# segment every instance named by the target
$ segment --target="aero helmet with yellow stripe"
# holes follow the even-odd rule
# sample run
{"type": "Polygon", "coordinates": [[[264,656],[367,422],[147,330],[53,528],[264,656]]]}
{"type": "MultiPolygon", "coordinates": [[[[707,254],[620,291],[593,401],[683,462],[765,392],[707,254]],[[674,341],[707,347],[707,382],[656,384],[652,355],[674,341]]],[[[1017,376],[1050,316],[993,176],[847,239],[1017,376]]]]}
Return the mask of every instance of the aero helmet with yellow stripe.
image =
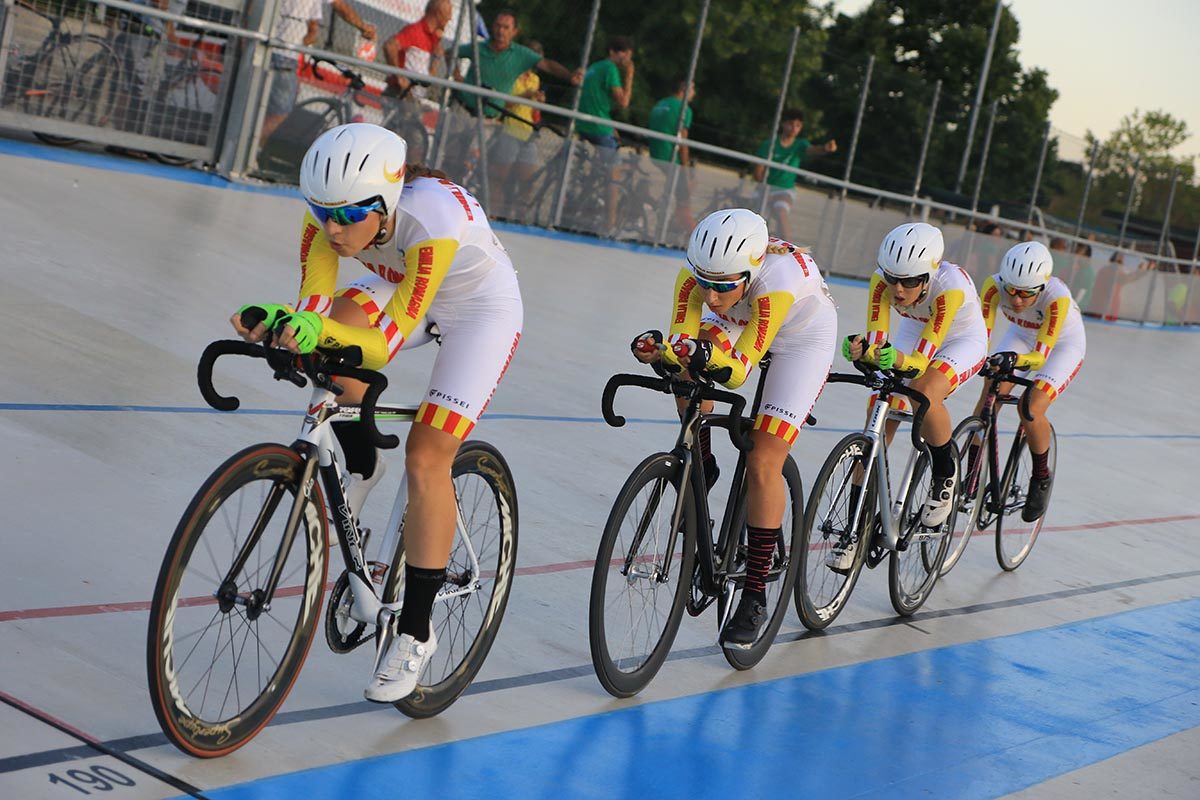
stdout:
{"type": "Polygon", "coordinates": [[[314,205],[330,208],[351,205],[361,205],[378,197],[383,202],[385,218],[395,212],[403,188],[407,146],[402,137],[380,126],[368,123],[352,123],[335,127],[320,135],[305,154],[300,169],[300,189],[306,200],[314,205]]]}
{"type": "Polygon", "coordinates": [[[687,260],[694,273],[701,278],[711,280],[726,276],[748,273],[752,282],[764,260],[768,244],[768,233],[766,221],[754,211],[740,208],[715,211],[697,224],[690,237],[687,249],[687,260]]]}

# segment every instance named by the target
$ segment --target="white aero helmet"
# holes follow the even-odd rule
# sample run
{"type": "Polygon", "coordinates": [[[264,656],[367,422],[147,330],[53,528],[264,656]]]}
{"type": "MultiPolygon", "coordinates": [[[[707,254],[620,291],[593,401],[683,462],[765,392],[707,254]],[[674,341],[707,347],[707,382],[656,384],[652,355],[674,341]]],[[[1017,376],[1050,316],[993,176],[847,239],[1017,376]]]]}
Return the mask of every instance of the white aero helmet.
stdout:
{"type": "Polygon", "coordinates": [[[884,272],[900,278],[917,277],[931,274],[942,259],[944,251],[943,235],[939,229],[926,223],[917,222],[900,225],[885,236],[878,251],[877,264],[884,272]]]}
{"type": "Polygon", "coordinates": [[[1003,259],[999,273],[1000,281],[1006,286],[1016,289],[1033,290],[1045,286],[1051,276],[1053,264],[1052,256],[1048,249],[1040,242],[1033,241],[1019,243],[1008,250],[1003,259]]]}
{"type": "Polygon", "coordinates": [[[769,238],[766,221],[754,211],[741,208],[717,210],[700,221],[691,234],[687,249],[687,260],[693,271],[701,278],[714,279],[723,276],[749,273],[752,282],[765,258],[769,238]]]}
{"type": "Polygon", "coordinates": [[[300,188],[306,200],[314,205],[331,208],[360,204],[378,197],[382,199],[386,218],[395,212],[403,188],[407,148],[405,140],[391,131],[371,123],[352,123],[335,127],[321,134],[312,144],[303,158],[300,170],[300,188]]]}

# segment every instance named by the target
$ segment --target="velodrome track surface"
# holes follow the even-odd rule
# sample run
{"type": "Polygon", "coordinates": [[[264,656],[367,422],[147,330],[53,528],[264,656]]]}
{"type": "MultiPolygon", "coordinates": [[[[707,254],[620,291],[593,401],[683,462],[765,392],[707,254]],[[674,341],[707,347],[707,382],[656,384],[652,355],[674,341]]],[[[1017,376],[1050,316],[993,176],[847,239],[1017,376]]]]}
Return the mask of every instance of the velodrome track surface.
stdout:
{"type": "MultiPolygon", "coordinates": [[[[499,445],[515,472],[521,512],[518,576],[498,640],[471,691],[441,717],[418,722],[360,700],[372,659],[368,648],[336,657],[317,640],[294,689],[274,722],[244,749],[215,762],[189,759],[164,742],[147,700],[144,659],[147,607],[165,545],[184,507],[208,473],[235,450],[256,441],[291,441],[306,394],[247,364],[219,367],[218,387],[241,396],[244,410],[228,416],[206,409],[195,387],[195,362],[205,343],[229,335],[226,318],[243,301],[288,299],[295,293],[299,201],[286,193],[236,190],[189,172],[0,141],[0,209],[7,228],[0,265],[0,313],[7,340],[0,356],[0,434],[3,438],[4,555],[0,567],[0,799],[76,797],[69,770],[114,769],[134,784],[92,793],[117,798],[392,797],[435,793],[469,797],[1030,797],[1200,797],[1200,510],[1194,413],[1200,339],[1188,333],[1088,322],[1088,361],[1052,415],[1059,434],[1059,472],[1047,525],[1030,560],[1012,575],[998,570],[988,536],[976,540],[921,613],[903,622],[890,610],[884,571],[865,572],[846,611],[825,635],[807,635],[791,611],[775,648],[757,669],[736,674],[714,646],[713,613],[684,621],[670,661],[642,696],[615,702],[596,683],[587,649],[587,596],[596,543],[614,494],[641,456],[672,444],[672,414],[666,397],[624,390],[617,408],[638,421],[614,430],[599,420],[599,390],[613,372],[635,370],[626,343],[638,330],[665,326],[677,256],[499,228],[520,272],[527,318],[520,350],[475,436],[499,445]]],[[[794,451],[807,485],[836,440],[863,421],[864,393],[858,387],[829,386],[794,451]]],[[[396,400],[413,399],[424,388],[432,349],[403,354],[387,370],[396,400]]],[[[863,284],[833,282],[844,334],[861,329],[865,303],[863,284]]],[[[363,516],[385,516],[402,469],[396,455],[363,516]]],[[[974,382],[951,402],[956,417],[965,414],[979,389],[974,382]]]]}

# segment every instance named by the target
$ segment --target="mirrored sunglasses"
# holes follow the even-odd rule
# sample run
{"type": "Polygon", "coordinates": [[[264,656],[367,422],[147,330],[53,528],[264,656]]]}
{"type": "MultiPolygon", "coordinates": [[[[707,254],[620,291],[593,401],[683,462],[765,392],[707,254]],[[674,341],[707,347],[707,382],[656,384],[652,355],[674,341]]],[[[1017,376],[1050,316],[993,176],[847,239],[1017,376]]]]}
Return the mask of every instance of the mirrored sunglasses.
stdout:
{"type": "Polygon", "coordinates": [[[1009,286],[1005,286],[1006,293],[1011,297],[1019,297],[1023,299],[1027,299],[1035,297],[1040,294],[1044,287],[1040,287],[1033,289],[1020,289],[1009,286]]]}
{"type": "Polygon", "coordinates": [[[348,225],[364,221],[373,211],[383,211],[383,202],[377,199],[356,205],[348,205],[331,208],[316,205],[312,203],[308,203],[310,210],[319,223],[323,224],[328,220],[332,219],[337,225],[348,225]]]}
{"type": "Polygon", "coordinates": [[[905,288],[915,288],[924,284],[928,279],[928,275],[917,276],[913,277],[903,277],[892,275],[883,270],[883,278],[888,285],[894,285],[898,284],[905,288]]]}
{"type": "Polygon", "coordinates": [[[710,281],[702,278],[696,275],[695,279],[699,287],[706,290],[710,290],[719,293],[725,293],[733,291],[746,282],[748,275],[744,275],[734,281],[710,281]]]}

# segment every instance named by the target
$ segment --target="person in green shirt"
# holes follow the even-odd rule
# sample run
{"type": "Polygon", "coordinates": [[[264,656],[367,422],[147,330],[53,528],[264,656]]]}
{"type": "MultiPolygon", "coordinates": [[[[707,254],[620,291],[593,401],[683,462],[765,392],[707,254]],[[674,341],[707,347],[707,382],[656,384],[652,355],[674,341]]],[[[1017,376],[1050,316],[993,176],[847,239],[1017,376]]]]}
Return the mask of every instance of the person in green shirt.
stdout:
{"type": "MultiPolygon", "coordinates": [[[[582,69],[571,71],[561,64],[515,42],[519,29],[514,11],[504,8],[493,17],[490,41],[479,46],[479,81],[484,87],[508,94],[519,76],[532,68],[578,87],[583,79],[582,69]]],[[[499,116],[504,104],[498,100],[483,99],[484,113],[489,119],[499,116]]],[[[474,58],[474,45],[465,43],[456,50],[459,58],[474,58]]],[[[465,83],[474,85],[477,66],[473,63],[464,77],[455,75],[465,83]]],[[[475,96],[465,93],[458,93],[458,97],[468,109],[475,110],[475,96]]]]}
{"type": "MultiPolygon", "coordinates": [[[[617,35],[610,38],[607,47],[607,57],[589,66],[583,79],[579,103],[579,111],[593,116],[611,120],[613,109],[623,110],[629,107],[634,76],[633,43],[629,37],[617,35]]],[[[575,128],[580,137],[597,147],[596,155],[600,165],[611,171],[608,194],[607,213],[609,231],[615,230],[619,192],[618,182],[622,177],[616,156],[620,142],[613,127],[595,122],[578,121],[575,128]]]]}
{"type": "MultiPolygon", "coordinates": [[[[690,199],[690,185],[692,174],[690,170],[690,155],[688,146],[682,143],[677,149],[673,143],[657,139],[649,139],[649,154],[658,168],[664,172],[666,185],[670,186],[672,170],[682,166],[683,170],[676,184],[676,195],[675,219],[682,227],[695,227],[695,219],[691,216],[690,199]],[[676,154],[672,160],[672,150],[676,154]]],[[[689,90],[686,76],[679,75],[674,82],[674,93],[660,100],[652,107],[646,126],[651,130],[675,136],[681,110],[685,113],[678,133],[680,137],[686,139],[692,120],[692,109],[690,105],[696,94],[694,83],[689,90]],[[688,103],[685,109],[685,89],[688,103]]]]}
{"type": "MultiPolygon", "coordinates": [[[[821,155],[834,153],[837,149],[836,141],[832,139],[821,145],[813,145],[808,139],[799,137],[804,125],[804,113],[798,109],[784,110],[771,161],[801,169],[808,154],[821,155]]],[[[796,173],[774,168],[768,170],[762,165],[756,165],[754,175],[756,181],[762,182],[765,174],[770,193],[768,200],[772,229],[782,239],[789,240],[786,222],[797,199],[795,187],[796,173]]],[[[757,156],[767,159],[772,142],[768,138],[758,147],[757,156]]]]}

